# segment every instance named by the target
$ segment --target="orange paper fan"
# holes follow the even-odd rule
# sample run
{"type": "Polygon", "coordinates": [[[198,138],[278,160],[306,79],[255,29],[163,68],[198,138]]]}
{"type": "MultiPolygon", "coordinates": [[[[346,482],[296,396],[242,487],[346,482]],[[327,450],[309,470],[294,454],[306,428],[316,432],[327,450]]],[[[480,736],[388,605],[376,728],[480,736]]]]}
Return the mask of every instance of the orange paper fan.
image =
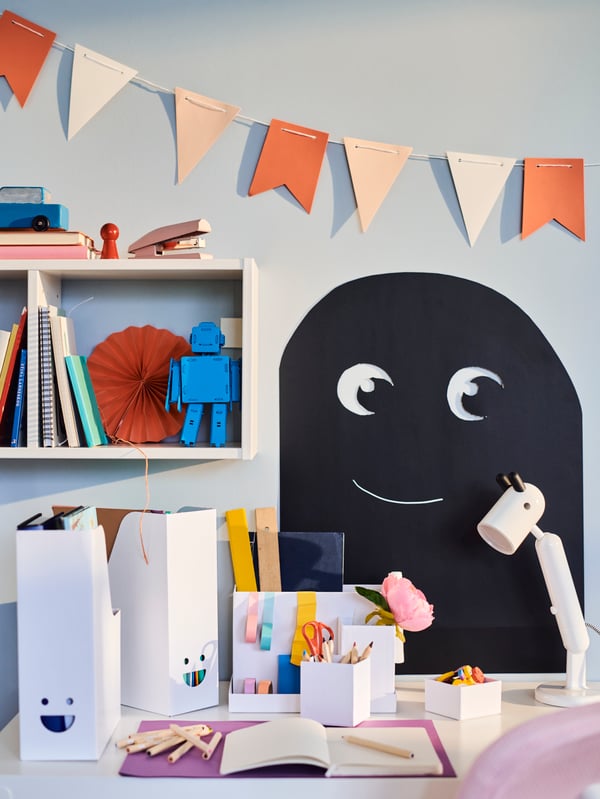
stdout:
{"type": "Polygon", "coordinates": [[[158,442],[179,432],[183,425],[184,413],[165,409],[165,405],[171,357],[177,359],[191,354],[190,344],[183,338],[167,330],[148,325],[143,327],[129,327],[122,331],[111,334],[93,350],[87,361],[95,393],[106,432],[109,437],[135,443],[158,442]]]}

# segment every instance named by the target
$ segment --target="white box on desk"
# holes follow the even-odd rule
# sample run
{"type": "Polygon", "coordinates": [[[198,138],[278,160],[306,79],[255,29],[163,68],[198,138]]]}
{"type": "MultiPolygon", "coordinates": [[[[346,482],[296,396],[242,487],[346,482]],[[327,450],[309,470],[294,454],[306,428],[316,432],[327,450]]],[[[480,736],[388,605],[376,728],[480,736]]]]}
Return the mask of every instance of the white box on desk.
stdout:
{"type": "Polygon", "coordinates": [[[425,710],[431,712],[460,720],[498,714],[501,713],[502,681],[485,678],[485,682],[472,685],[453,685],[433,679],[425,679],[425,710]]]}
{"type": "Polygon", "coordinates": [[[335,662],[329,663],[314,661],[302,662],[300,666],[300,715],[317,721],[324,725],[332,726],[353,727],[369,718],[371,702],[371,668],[370,657],[355,664],[335,662]]]}
{"type": "Polygon", "coordinates": [[[193,509],[175,513],[131,512],[123,517],[109,559],[109,572],[113,600],[122,611],[122,702],[126,705],[169,716],[185,713],[217,705],[219,701],[218,660],[216,515],[215,509],[193,509]],[[146,551],[148,562],[143,558],[146,551]]]}
{"type": "MultiPolygon", "coordinates": [[[[348,652],[355,642],[360,654],[371,642],[373,646],[370,656],[371,668],[371,713],[395,713],[397,708],[397,700],[395,682],[395,667],[397,651],[395,626],[349,625],[341,624],[339,652],[348,652]]],[[[399,651],[404,652],[401,645],[399,651]]]]}
{"type": "Polygon", "coordinates": [[[20,754],[22,760],[98,760],[120,718],[120,613],[113,611],[108,575],[104,529],[98,528],[76,532],[55,530],[17,530],[17,600],[20,754]]]}

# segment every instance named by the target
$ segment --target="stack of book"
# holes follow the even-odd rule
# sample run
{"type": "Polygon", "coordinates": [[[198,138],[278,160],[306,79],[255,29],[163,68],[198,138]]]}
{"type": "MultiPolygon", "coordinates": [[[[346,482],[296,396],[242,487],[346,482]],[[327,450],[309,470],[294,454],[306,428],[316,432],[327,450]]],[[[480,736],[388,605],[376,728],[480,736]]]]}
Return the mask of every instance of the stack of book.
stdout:
{"type": "Polygon", "coordinates": [[[32,260],[41,259],[91,259],[99,257],[99,252],[95,249],[93,240],[86,234],[76,231],[59,230],[55,229],[37,232],[29,229],[14,229],[0,230],[0,259],[28,259],[32,260]]]}
{"type": "Polygon", "coordinates": [[[0,330],[0,446],[27,446],[27,425],[30,429],[29,438],[36,435],[34,428],[39,430],[39,446],[44,447],[90,447],[108,443],[85,357],[77,354],[73,322],[61,309],[52,304],[38,307],[38,328],[37,347],[31,344],[32,350],[28,353],[26,328],[28,316],[27,308],[23,308],[19,321],[13,324],[11,330],[0,330]],[[26,412],[27,372],[28,359],[39,371],[38,404],[29,403],[30,416],[26,412]],[[36,417],[36,407],[40,410],[36,417]]]}
{"type": "Polygon", "coordinates": [[[108,443],[96,400],[85,357],[77,354],[74,326],[71,317],[66,316],[63,310],[53,305],[39,306],[39,353],[40,381],[39,386],[40,408],[40,442],[42,447],[69,446],[95,446],[108,443]]]}

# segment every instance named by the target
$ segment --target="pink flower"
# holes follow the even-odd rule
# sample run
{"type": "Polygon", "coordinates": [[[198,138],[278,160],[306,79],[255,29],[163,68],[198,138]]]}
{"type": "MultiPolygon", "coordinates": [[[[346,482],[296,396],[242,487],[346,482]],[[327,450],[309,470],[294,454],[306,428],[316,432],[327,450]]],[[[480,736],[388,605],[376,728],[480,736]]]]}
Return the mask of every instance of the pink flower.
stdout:
{"type": "Polygon", "coordinates": [[[397,625],[403,629],[413,632],[421,631],[432,625],[433,620],[433,605],[429,604],[423,592],[415,587],[410,580],[401,576],[399,572],[391,572],[383,581],[381,591],[389,606],[391,612],[397,625]]]}

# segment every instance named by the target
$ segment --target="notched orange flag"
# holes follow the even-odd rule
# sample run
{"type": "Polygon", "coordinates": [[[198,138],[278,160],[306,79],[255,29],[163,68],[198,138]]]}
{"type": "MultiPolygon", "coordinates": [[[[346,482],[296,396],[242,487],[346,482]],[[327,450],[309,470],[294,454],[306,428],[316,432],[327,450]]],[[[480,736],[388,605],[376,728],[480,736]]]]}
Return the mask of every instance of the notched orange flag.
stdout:
{"type": "Polygon", "coordinates": [[[522,235],[523,239],[550,221],[555,220],[579,238],[585,240],[584,169],[583,159],[548,159],[524,158],[524,174],[522,220],[522,235]]]}
{"type": "Polygon", "coordinates": [[[0,76],[4,76],[20,104],[23,107],[40,72],[56,36],[54,32],[41,27],[5,9],[0,18],[0,76]]]}
{"type": "Polygon", "coordinates": [[[273,119],[268,130],[254,175],[249,191],[250,196],[285,185],[306,211],[310,213],[328,140],[329,134],[296,125],[279,120],[273,119]]]}

